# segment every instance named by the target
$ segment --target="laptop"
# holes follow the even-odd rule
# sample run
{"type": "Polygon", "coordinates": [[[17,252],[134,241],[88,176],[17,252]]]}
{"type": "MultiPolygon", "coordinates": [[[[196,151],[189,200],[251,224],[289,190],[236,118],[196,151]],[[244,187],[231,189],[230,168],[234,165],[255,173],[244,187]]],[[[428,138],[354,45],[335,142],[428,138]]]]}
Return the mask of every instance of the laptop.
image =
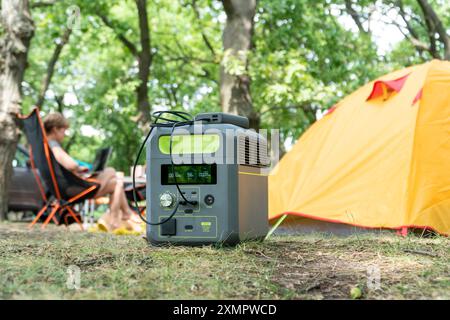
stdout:
{"type": "Polygon", "coordinates": [[[112,147],[105,147],[97,150],[95,158],[93,162],[92,171],[90,172],[94,173],[99,172],[104,170],[106,166],[106,164],[110,156],[112,151],[112,147]]]}

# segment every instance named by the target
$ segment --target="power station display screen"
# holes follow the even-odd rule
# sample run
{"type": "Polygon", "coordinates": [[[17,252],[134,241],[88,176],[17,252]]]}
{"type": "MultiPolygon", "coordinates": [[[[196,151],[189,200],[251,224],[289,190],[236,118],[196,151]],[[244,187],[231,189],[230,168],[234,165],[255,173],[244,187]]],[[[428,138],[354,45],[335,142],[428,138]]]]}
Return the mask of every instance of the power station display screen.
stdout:
{"type": "MultiPolygon", "coordinates": [[[[207,184],[217,184],[217,164],[193,164],[191,165],[175,165],[174,168],[176,176],[176,182],[180,185],[207,184]]],[[[161,185],[174,185],[175,181],[171,164],[163,164],[161,167],[161,185]]]]}
{"type": "MultiPolygon", "coordinates": [[[[220,148],[221,138],[218,134],[192,134],[188,135],[172,135],[172,154],[209,154],[217,152],[220,148]]],[[[170,145],[171,135],[164,135],[159,137],[159,149],[161,153],[166,154],[170,154],[170,145]]]]}

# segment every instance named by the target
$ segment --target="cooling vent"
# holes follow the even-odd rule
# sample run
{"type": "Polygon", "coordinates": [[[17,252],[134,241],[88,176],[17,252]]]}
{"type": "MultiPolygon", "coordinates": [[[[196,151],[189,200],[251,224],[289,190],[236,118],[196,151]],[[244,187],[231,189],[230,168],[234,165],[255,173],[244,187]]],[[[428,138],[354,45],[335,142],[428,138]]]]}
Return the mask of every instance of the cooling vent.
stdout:
{"type": "Polygon", "coordinates": [[[268,156],[267,144],[267,140],[263,137],[255,132],[248,131],[246,132],[242,132],[238,134],[238,146],[237,150],[238,154],[238,164],[243,165],[259,167],[266,167],[270,165],[270,160],[268,156]]]}

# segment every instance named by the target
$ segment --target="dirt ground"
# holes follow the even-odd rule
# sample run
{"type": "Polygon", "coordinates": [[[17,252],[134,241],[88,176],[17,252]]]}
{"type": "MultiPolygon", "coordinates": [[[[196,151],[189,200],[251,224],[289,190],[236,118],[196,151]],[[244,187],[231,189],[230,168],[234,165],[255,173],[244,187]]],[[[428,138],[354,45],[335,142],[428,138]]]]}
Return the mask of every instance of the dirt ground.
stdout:
{"type": "Polygon", "coordinates": [[[70,228],[50,226],[44,232],[38,227],[29,232],[24,223],[1,223],[0,228],[0,299],[28,299],[32,298],[55,299],[296,299],[450,299],[450,243],[448,238],[438,237],[425,238],[413,235],[402,237],[387,232],[340,237],[321,234],[297,235],[276,235],[264,242],[245,242],[233,248],[210,246],[193,248],[187,247],[152,247],[140,236],[117,236],[76,231],[76,226],[70,228]],[[68,285],[68,269],[74,266],[80,269],[80,287],[73,288],[68,285]]]}

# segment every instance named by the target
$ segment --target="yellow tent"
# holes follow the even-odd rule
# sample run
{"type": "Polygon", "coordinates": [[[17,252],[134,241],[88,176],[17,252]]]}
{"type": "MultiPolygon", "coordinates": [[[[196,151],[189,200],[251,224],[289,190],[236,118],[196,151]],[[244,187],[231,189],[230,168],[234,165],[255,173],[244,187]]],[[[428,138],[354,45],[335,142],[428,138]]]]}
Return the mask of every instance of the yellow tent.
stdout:
{"type": "Polygon", "coordinates": [[[434,61],[394,72],[364,86],[341,101],[302,135],[291,151],[281,159],[269,178],[269,219],[273,221],[287,214],[300,217],[370,228],[386,228],[402,230],[409,228],[427,228],[446,235],[450,234],[450,62],[434,61]]]}

